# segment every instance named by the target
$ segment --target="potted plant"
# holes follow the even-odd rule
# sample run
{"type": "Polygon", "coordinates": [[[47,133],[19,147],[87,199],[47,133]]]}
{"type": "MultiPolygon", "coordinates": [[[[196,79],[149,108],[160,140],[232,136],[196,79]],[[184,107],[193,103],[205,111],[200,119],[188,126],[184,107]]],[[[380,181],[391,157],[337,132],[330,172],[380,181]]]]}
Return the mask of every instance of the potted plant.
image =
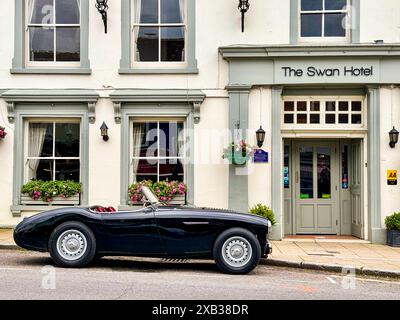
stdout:
{"type": "Polygon", "coordinates": [[[6,137],[7,133],[5,131],[5,127],[0,126],[0,140],[2,140],[6,137]]]}
{"type": "Polygon", "coordinates": [[[253,148],[252,148],[243,140],[242,140],[238,143],[237,143],[232,142],[225,150],[224,148],[223,156],[221,156],[225,159],[228,159],[229,162],[234,165],[245,165],[250,158],[253,152],[253,148]]]}
{"type": "Polygon", "coordinates": [[[62,205],[79,205],[80,194],[82,191],[82,184],[77,182],[68,180],[69,181],[51,181],[33,180],[24,185],[21,190],[21,204],[26,204],[30,205],[34,204],[49,205],[47,204],[62,205]]]}
{"type": "Polygon", "coordinates": [[[386,227],[387,231],[387,243],[389,246],[396,247],[400,247],[400,212],[398,212],[386,217],[385,222],[386,227]]]}
{"type": "Polygon", "coordinates": [[[182,205],[186,203],[185,197],[187,189],[187,186],[182,182],[174,181],[170,181],[166,180],[153,183],[151,180],[133,183],[128,190],[129,204],[142,204],[145,200],[141,192],[141,188],[145,185],[151,188],[152,190],[163,204],[182,205]]]}
{"type": "Polygon", "coordinates": [[[272,225],[275,225],[276,223],[275,215],[273,211],[267,206],[259,203],[250,209],[250,213],[253,214],[258,215],[262,217],[266,218],[270,221],[272,225]]]}

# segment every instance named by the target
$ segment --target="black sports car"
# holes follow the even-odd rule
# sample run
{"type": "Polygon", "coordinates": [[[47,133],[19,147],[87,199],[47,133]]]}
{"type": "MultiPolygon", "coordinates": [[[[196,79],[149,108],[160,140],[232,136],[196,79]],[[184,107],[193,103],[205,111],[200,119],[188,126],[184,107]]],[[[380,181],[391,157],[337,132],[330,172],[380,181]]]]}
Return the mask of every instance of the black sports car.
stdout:
{"type": "Polygon", "coordinates": [[[261,257],[265,257],[273,250],[267,238],[271,225],[270,221],[258,216],[230,211],[182,206],[165,206],[160,204],[157,198],[149,188],[145,187],[141,190],[147,200],[142,209],[134,211],[125,211],[117,212],[111,207],[94,206],[89,208],[67,208],[51,210],[24,219],[14,230],[14,240],[22,248],[49,253],[56,264],[63,267],[84,267],[96,258],[104,256],[119,256],[124,255],[169,258],[214,258],[219,268],[225,272],[241,274],[249,272],[256,267],[261,257]]]}

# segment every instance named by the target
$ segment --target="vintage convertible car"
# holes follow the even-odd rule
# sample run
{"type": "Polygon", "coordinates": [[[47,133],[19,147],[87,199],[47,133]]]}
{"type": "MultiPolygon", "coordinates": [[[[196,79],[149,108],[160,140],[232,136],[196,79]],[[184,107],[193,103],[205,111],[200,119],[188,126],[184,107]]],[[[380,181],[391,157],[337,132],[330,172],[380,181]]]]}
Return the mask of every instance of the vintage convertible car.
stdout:
{"type": "Polygon", "coordinates": [[[111,207],[107,208],[96,206],[88,208],[79,208],[75,207],[50,210],[24,219],[14,230],[14,240],[22,248],[49,253],[56,264],[63,267],[84,267],[95,259],[104,256],[136,256],[170,258],[207,258],[213,258],[221,270],[230,273],[248,273],[256,267],[261,257],[265,257],[273,250],[267,236],[271,226],[270,221],[258,216],[230,211],[182,206],[163,206],[149,188],[143,187],[142,191],[146,199],[142,209],[134,211],[123,211],[117,212],[111,207]]]}

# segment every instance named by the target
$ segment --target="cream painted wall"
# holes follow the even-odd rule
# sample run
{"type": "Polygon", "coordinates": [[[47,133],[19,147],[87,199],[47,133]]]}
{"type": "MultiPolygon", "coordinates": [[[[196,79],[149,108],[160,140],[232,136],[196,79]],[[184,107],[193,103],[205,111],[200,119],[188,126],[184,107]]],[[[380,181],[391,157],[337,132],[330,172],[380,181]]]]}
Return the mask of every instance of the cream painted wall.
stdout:
{"type": "Polygon", "coordinates": [[[396,186],[387,186],[387,170],[398,170],[400,173],[400,146],[398,143],[393,150],[389,145],[389,138],[388,133],[393,127],[400,128],[400,87],[385,87],[380,90],[381,112],[381,186],[382,184],[381,191],[381,209],[382,225],[384,228],[384,218],[394,212],[400,212],[400,183],[396,186]]]}
{"type": "Polygon", "coordinates": [[[266,205],[271,206],[271,153],[272,135],[271,130],[272,126],[271,111],[271,89],[267,87],[260,87],[252,90],[250,94],[249,109],[249,131],[248,133],[249,141],[253,146],[257,146],[257,143],[255,133],[259,128],[261,124],[266,133],[265,143],[261,148],[269,153],[269,163],[255,163],[249,162],[250,168],[248,196],[249,198],[249,206],[251,207],[258,203],[266,204],[266,205]]]}
{"type": "Polygon", "coordinates": [[[2,141],[0,141],[0,225],[8,225],[12,224],[11,218],[10,207],[12,203],[13,168],[13,125],[9,124],[7,120],[7,114],[6,105],[4,101],[0,100],[0,125],[5,127],[7,134],[6,138],[2,141]]]}
{"type": "Polygon", "coordinates": [[[194,171],[194,179],[195,205],[219,208],[228,208],[229,166],[225,164],[222,158],[222,151],[227,142],[226,136],[226,129],[228,126],[228,115],[229,101],[227,96],[222,93],[213,94],[209,92],[213,97],[205,100],[201,107],[201,122],[195,126],[195,153],[194,158],[195,162],[194,171]]]}
{"type": "Polygon", "coordinates": [[[370,43],[375,41],[373,40],[384,40],[385,43],[396,43],[400,42],[400,4],[398,0],[383,0],[379,1],[373,0],[360,0],[361,5],[360,36],[360,41],[363,43],[370,43]]]}

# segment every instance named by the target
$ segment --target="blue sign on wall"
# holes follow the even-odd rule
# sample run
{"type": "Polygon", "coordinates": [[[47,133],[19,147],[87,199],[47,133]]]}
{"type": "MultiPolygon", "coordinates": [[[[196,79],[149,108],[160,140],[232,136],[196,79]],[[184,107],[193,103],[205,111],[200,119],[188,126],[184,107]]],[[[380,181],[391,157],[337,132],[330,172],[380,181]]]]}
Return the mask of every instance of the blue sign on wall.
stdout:
{"type": "Polygon", "coordinates": [[[253,160],[254,163],[268,163],[269,159],[269,157],[268,152],[265,151],[261,149],[256,149],[254,153],[253,160]]]}

